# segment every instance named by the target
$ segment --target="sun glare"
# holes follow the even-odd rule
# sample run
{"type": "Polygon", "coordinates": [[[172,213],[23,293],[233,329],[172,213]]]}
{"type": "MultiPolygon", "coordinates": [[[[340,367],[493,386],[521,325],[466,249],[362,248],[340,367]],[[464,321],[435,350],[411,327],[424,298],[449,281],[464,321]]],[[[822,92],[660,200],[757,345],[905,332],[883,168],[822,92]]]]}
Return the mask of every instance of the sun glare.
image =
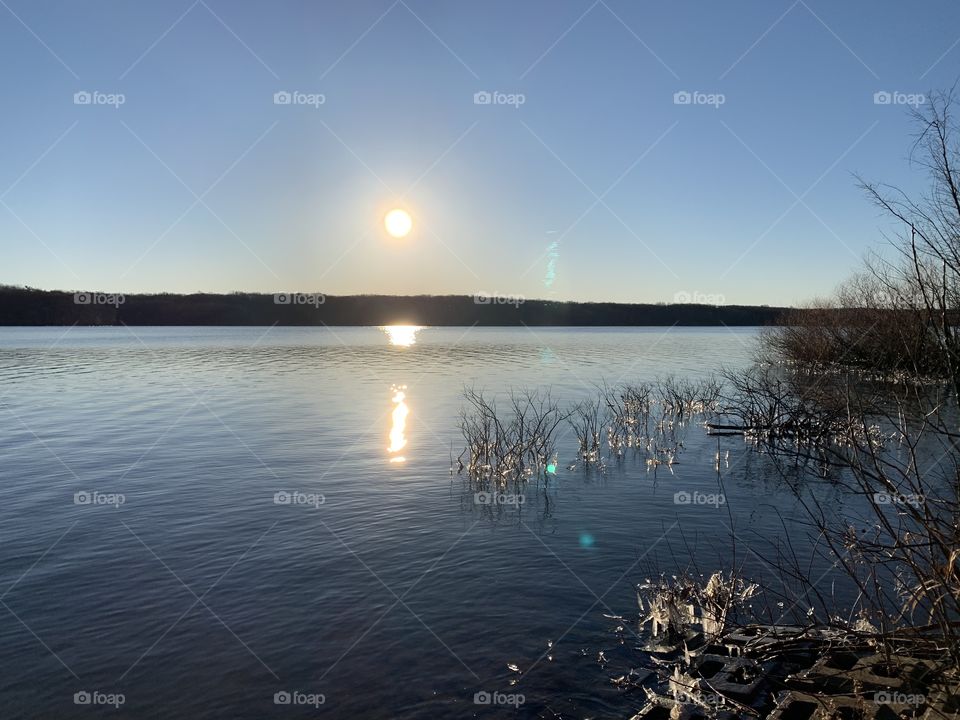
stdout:
{"type": "Polygon", "coordinates": [[[418,332],[424,328],[422,326],[404,325],[394,325],[390,326],[384,326],[381,328],[386,334],[391,345],[402,347],[409,347],[415,344],[418,332]]]}
{"type": "Polygon", "coordinates": [[[389,235],[395,238],[402,238],[408,235],[412,229],[413,221],[409,213],[402,209],[397,208],[388,212],[384,218],[384,225],[386,230],[389,235]]]}

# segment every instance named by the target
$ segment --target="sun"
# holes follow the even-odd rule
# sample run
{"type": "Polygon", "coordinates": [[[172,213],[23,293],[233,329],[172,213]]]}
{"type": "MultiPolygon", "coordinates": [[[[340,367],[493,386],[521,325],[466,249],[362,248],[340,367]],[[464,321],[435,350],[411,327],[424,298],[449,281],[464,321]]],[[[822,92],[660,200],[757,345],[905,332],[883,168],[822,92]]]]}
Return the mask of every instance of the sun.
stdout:
{"type": "Polygon", "coordinates": [[[384,225],[388,234],[395,238],[402,238],[408,235],[412,229],[413,221],[409,213],[402,209],[397,208],[388,212],[384,218],[384,225]]]}

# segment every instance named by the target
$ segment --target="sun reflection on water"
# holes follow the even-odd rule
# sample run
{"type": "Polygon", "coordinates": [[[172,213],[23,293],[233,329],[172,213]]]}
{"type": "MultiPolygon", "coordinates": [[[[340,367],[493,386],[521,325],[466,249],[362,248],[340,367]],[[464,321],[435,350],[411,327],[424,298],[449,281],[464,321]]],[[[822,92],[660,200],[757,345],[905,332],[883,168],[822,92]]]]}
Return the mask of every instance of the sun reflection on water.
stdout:
{"type": "MultiPolygon", "coordinates": [[[[409,409],[406,403],[406,385],[391,387],[394,394],[392,400],[395,406],[392,412],[392,425],[389,435],[390,445],[387,449],[388,453],[393,454],[397,453],[405,447],[407,443],[405,435],[406,420],[409,413],[409,409]]],[[[395,455],[389,459],[391,463],[400,463],[405,462],[405,456],[395,455]]]]}
{"type": "Polygon", "coordinates": [[[388,326],[382,326],[380,329],[385,332],[391,345],[395,346],[406,347],[412,346],[416,343],[417,335],[424,326],[406,325],[392,325],[388,326]]]}

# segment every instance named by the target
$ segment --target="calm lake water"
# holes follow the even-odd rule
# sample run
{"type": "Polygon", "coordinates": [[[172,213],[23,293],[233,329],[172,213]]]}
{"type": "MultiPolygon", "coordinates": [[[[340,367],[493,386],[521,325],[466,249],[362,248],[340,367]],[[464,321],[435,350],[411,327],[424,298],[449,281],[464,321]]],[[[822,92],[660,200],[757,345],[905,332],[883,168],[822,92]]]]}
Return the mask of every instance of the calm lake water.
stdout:
{"type": "Polygon", "coordinates": [[[608,680],[640,664],[635,586],[656,571],[675,572],[693,558],[702,573],[731,562],[730,518],[738,538],[738,562],[755,575],[769,576],[770,541],[799,510],[777,475],[738,438],[722,438],[726,507],[675,504],[677,491],[717,493],[716,441],[693,426],[679,464],[653,474],[639,458],[608,462],[606,471],[567,470],[577,450],[570,432],[563,433],[557,474],[547,487],[530,491],[522,508],[482,506],[450,463],[463,447],[457,423],[465,384],[491,391],[548,387],[562,404],[595,395],[595,383],[650,380],[668,374],[695,376],[748,363],[756,333],[754,329],[555,329],[427,328],[416,333],[368,328],[0,328],[0,703],[3,717],[256,718],[275,717],[452,718],[475,717],[627,717],[643,697],[624,697],[608,680]],[[123,693],[118,710],[74,704],[75,692],[123,693]],[[477,692],[523,694],[520,707],[475,704],[477,692]],[[290,706],[274,704],[276,693],[292,693],[290,706]],[[606,614],[630,619],[622,631],[606,614]]]}

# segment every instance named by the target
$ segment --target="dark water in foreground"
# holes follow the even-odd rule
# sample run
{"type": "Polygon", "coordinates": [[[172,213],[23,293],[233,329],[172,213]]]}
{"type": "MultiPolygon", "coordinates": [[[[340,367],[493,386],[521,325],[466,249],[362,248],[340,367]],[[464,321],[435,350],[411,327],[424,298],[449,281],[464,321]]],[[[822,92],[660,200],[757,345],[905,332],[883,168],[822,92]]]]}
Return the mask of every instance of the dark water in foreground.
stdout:
{"type": "MultiPolygon", "coordinates": [[[[716,493],[715,442],[691,427],[687,447],[673,471],[650,472],[637,458],[609,464],[604,473],[566,470],[576,449],[569,434],[563,439],[557,476],[547,489],[532,490],[521,509],[478,506],[463,479],[450,473],[450,456],[462,448],[457,423],[464,383],[498,392],[513,387],[548,387],[564,403],[592,394],[593,383],[646,380],[669,373],[692,376],[747,362],[755,332],[748,329],[423,329],[407,347],[408,333],[373,329],[0,328],[0,704],[3,717],[253,718],[314,716],[380,718],[535,717],[549,709],[571,717],[624,717],[642,698],[622,698],[607,680],[635,665],[636,582],[693,557],[705,573],[730,557],[728,508],[674,503],[677,491],[716,493]],[[123,693],[118,710],[74,704],[75,692],[123,693]],[[475,705],[477,692],[524,694],[521,707],[475,705]],[[620,647],[611,614],[632,617],[620,647]],[[293,693],[294,701],[319,705],[275,705],[275,693],[293,693]],[[275,502],[277,492],[296,493],[303,504],[275,502]],[[605,669],[596,660],[600,649],[612,660],[605,669]]],[[[744,545],[781,533],[781,518],[797,515],[795,501],[769,469],[736,438],[725,439],[730,464],[721,471],[737,534],[744,545]]],[[[753,554],[738,558],[757,575],[769,574],[763,551],[753,554]]]]}

